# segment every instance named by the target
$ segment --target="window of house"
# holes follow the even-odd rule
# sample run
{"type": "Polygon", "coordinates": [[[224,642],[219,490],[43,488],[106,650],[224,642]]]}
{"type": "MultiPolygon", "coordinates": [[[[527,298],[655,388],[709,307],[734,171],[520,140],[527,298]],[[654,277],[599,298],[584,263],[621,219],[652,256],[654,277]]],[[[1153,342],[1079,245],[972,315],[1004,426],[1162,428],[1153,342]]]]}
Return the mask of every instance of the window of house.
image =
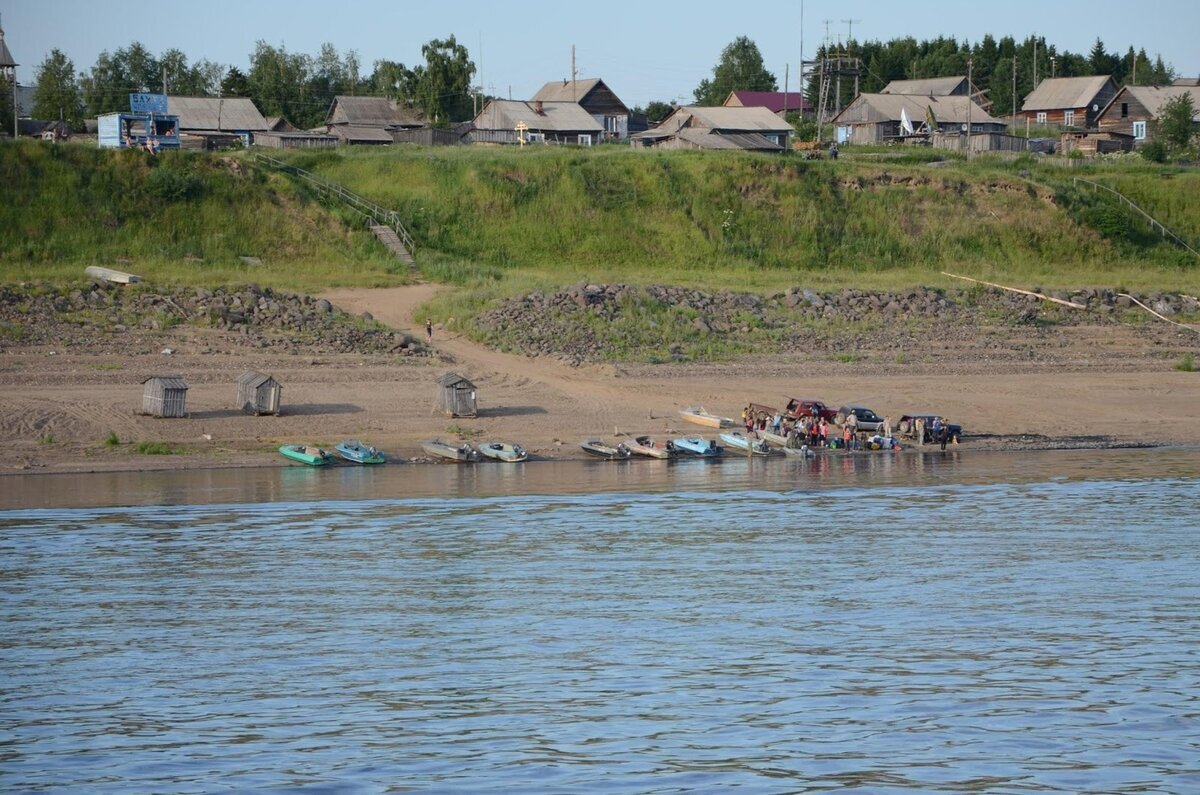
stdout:
{"type": "Polygon", "coordinates": [[[1125,118],[1129,116],[1128,107],[1128,103],[1121,103],[1121,118],[1125,118]]]}
{"type": "Polygon", "coordinates": [[[1047,112],[1038,112],[1036,115],[1036,122],[1039,124],[1045,124],[1047,121],[1047,112]]]}
{"type": "Polygon", "coordinates": [[[1073,126],[1075,122],[1075,114],[1074,110],[1065,110],[1064,113],[1063,124],[1066,126],[1073,126]]]}
{"type": "Polygon", "coordinates": [[[1146,121],[1135,121],[1132,126],[1134,138],[1137,140],[1144,140],[1146,137],[1146,121]]]}

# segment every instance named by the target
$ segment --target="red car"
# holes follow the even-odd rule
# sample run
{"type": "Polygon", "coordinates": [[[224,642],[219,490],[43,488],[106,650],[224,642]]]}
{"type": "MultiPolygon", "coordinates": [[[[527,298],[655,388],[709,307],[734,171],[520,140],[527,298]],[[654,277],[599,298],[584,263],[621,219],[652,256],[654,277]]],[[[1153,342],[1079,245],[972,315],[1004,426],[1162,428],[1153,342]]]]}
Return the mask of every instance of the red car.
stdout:
{"type": "Polygon", "coordinates": [[[792,419],[797,419],[801,417],[823,417],[828,422],[833,423],[837,415],[837,410],[828,406],[822,401],[810,399],[789,398],[784,411],[785,416],[792,419]]]}

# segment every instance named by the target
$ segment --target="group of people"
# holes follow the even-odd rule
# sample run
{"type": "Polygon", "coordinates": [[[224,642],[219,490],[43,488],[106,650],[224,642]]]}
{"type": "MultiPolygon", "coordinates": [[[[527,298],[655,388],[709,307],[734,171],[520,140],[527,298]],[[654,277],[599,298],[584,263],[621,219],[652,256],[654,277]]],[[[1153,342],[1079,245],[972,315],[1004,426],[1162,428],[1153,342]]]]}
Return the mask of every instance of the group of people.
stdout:
{"type": "Polygon", "coordinates": [[[814,416],[802,416],[798,418],[786,417],[778,412],[769,417],[761,414],[748,406],[741,414],[748,436],[754,436],[759,431],[767,431],[787,438],[789,446],[799,447],[804,444],[812,448],[828,446],[829,424],[824,417],[814,416]]]}

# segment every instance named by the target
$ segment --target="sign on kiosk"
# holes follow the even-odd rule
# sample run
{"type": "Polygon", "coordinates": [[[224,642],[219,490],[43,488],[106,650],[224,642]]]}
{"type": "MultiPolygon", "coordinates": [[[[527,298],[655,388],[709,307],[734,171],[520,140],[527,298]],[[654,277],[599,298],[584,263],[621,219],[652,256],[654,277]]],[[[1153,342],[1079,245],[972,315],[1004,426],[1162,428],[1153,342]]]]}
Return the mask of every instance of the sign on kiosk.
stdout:
{"type": "Polygon", "coordinates": [[[130,93],[130,107],[132,113],[147,113],[163,115],[168,114],[168,100],[166,95],[162,94],[138,93],[130,93]]]}

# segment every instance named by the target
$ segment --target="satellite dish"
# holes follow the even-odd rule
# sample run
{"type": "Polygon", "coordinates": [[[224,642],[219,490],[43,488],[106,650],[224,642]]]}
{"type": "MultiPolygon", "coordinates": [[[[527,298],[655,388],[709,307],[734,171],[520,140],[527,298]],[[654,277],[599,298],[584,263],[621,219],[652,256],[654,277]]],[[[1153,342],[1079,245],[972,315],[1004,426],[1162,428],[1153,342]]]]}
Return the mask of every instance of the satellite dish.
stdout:
{"type": "Polygon", "coordinates": [[[1092,109],[1094,111],[1098,111],[1099,109],[1099,105],[1097,104],[1093,104],[1092,109]]]}

